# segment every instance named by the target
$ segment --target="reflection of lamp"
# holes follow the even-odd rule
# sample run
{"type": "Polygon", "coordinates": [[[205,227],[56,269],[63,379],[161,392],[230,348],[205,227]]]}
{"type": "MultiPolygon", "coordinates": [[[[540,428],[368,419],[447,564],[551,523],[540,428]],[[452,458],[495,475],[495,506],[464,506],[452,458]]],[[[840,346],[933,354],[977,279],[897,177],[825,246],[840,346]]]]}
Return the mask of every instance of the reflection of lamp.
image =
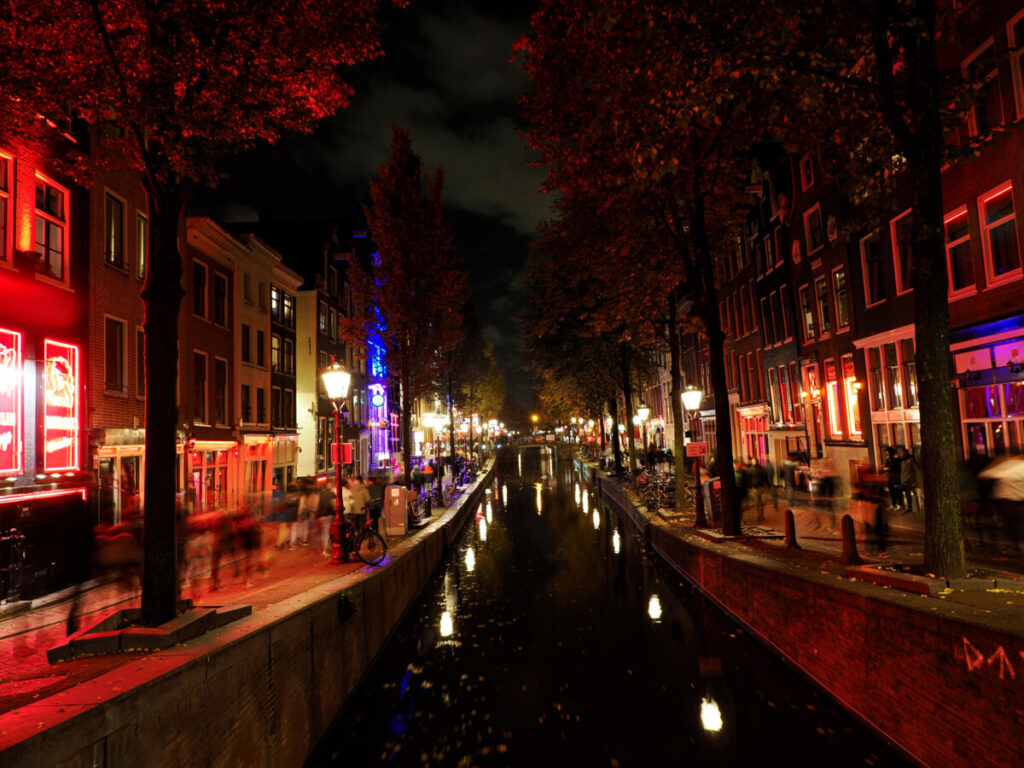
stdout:
{"type": "MultiPolygon", "coordinates": [[[[691,438],[699,422],[697,416],[703,396],[702,390],[692,386],[688,386],[681,395],[684,408],[690,415],[691,429],[691,438]]],[[[695,527],[702,528],[708,525],[705,513],[703,491],[701,484],[701,459],[699,453],[695,458],[694,474],[696,487],[695,500],[695,527]]]]}
{"type": "Polygon", "coordinates": [[[352,375],[333,359],[331,365],[320,373],[323,383],[334,409],[334,429],[336,487],[335,514],[330,529],[332,548],[331,563],[342,563],[342,494],[340,424],[340,417],[348,415],[344,400],[348,395],[352,375]]]}

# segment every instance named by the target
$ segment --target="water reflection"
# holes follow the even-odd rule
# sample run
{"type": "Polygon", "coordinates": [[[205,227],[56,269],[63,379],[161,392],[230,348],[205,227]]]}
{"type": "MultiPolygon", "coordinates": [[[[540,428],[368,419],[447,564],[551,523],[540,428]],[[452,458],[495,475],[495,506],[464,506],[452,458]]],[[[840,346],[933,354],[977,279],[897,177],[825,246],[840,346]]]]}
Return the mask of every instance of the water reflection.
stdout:
{"type": "Polygon", "coordinates": [[[453,563],[424,587],[422,599],[409,609],[387,647],[314,758],[311,764],[645,766],[819,765],[850,766],[900,764],[857,725],[685,585],[675,573],[645,556],[643,541],[596,497],[589,505],[588,477],[562,462],[553,471],[537,453],[522,461],[525,475],[516,474],[516,461],[510,455],[498,468],[502,506],[492,512],[485,504],[454,549],[453,563]]]}

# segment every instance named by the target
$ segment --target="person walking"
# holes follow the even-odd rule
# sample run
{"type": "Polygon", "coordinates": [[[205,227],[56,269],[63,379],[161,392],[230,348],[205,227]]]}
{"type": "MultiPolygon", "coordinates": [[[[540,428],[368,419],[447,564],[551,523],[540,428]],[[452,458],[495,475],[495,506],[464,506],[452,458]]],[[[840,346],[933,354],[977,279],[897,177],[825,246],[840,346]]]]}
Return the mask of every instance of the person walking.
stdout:
{"type": "Polygon", "coordinates": [[[382,512],[384,501],[384,486],[379,479],[371,476],[367,480],[366,487],[370,497],[369,508],[373,527],[375,531],[380,532],[380,527],[379,522],[382,512]]]}
{"type": "Polygon", "coordinates": [[[335,507],[335,501],[337,497],[337,492],[332,483],[327,483],[317,491],[319,496],[316,519],[319,535],[319,539],[322,556],[331,556],[330,527],[334,517],[335,507]]]}
{"type": "Polygon", "coordinates": [[[293,529],[290,548],[294,549],[300,540],[303,546],[308,545],[310,521],[315,520],[319,506],[320,495],[313,479],[308,477],[299,502],[297,524],[293,529]]]}
{"type": "Polygon", "coordinates": [[[918,481],[918,466],[912,454],[907,451],[906,447],[900,446],[898,456],[900,463],[900,483],[903,499],[904,509],[906,513],[918,512],[919,508],[919,500],[917,495],[918,481]]]}
{"type": "Polygon", "coordinates": [[[903,495],[900,485],[901,477],[901,463],[896,454],[895,449],[891,446],[885,446],[886,458],[884,465],[886,472],[888,489],[891,502],[894,509],[898,509],[902,508],[903,495]]]}
{"type": "Polygon", "coordinates": [[[751,460],[748,465],[747,470],[748,486],[752,494],[755,508],[756,522],[764,522],[764,494],[767,483],[764,469],[758,462],[751,460]]]}

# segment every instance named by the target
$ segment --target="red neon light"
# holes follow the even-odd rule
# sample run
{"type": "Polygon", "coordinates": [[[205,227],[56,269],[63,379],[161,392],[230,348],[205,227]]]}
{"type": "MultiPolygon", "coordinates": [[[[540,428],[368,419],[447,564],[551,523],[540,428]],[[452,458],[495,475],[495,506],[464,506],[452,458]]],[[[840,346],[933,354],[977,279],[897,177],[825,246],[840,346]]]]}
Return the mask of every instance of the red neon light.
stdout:
{"type": "Polygon", "coordinates": [[[0,505],[25,501],[47,498],[55,498],[65,496],[78,494],[84,502],[86,499],[86,490],[83,488],[37,492],[33,492],[10,495],[0,496],[0,505]]]}
{"type": "Polygon", "coordinates": [[[80,399],[78,395],[78,346],[47,339],[44,344],[44,408],[43,447],[45,471],[76,470],[79,465],[79,415],[80,399]]]}
{"type": "Polygon", "coordinates": [[[0,328],[0,476],[20,474],[23,470],[23,423],[22,406],[23,386],[22,363],[22,338],[20,333],[0,328]]]}

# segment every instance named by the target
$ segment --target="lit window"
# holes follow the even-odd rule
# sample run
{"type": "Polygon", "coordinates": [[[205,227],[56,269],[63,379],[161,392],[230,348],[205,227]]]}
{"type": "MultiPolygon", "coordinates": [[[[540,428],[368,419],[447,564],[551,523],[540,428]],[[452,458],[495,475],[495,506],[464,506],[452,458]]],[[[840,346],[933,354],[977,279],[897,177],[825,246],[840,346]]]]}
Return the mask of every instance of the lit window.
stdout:
{"type": "Polygon", "coordinates": [[[273,320],[280,322],[281,316],[281,290],[275,286],[271,286],[270,292],[271,308],[271,316],[273,320]]]}
{"type": "Polygon", "coordinates": [[[282,321],[285,326],[289,328],[294,328],[294,306],[295,300],[294,296],[284,293],[282,296],[282,309],[283,307],[282,321]]]}
{"type": "Polygon", "coordinates": [[[971,258],[970,237],[968,222],[967,207],[963,206],[944,218],[945,241],[950,293],[955,294],[975,287],[971,258]]]}
{"type": "Polygon", "coordinates": [[[843,379],[847,413],[847,425],[851,436],[858,436],[862,435],[859,405],[859,393],[861,386],[857,379],[852,355],[844,355],[842,361],[843,379]]]}
{"type": "Polygon", "coordinates": [[[281,337],[276,334],[271,334],[271,367],[273,371],[282,371],[281,350],[281,337]]]}
{"type": "Polygon", "coordinates": [[[124,202],[109,194],[105,194],[105,228],[104,232],[105,256],[105,262],[121,269],[124,265],[124,202]]]}
{"type": "Polygon", "coordinates": [[[905,385],[904,398],[906,402],[905,408],[916,408],[918,404],[916,369],[914,339],[902,339],[899,344],[899,348],[902,370],[902,380],[905,385]]]}
{"type": "Polygon", "coordinates": [[[318,330],[322,335],[327,335],[328,331],[328,325],[327,327],[328,320],[327,305],[323,302],[319,302],[318,321],[318,330]]]}
{"type": "Polygon", "coordinates": [[[843,437],[843,430],[840,413],[839,389],[834,361],[826,361],[824,367],[825,389],[830,435],[839,438],[843,437]]]}
{"type": "Polygon", "coordinates": [[[812,255],[824,246],[825,239],[823,222],[820,205],[816,205],[804,214],[804,225],[808,256],[812,255]]]}
{"type": "Polygon", "coordinates": [[[987,275],[989,284],[997,284],[1020,277],[1021,265],[1016,226],[1012,184],[1007,182],[982,197],[979,201],[981,235],[987,275]]]}
{"type": "Polygon", "coordinates": [[[903,409],[903,391],[899,376],[897,348],[895,343],[886,343],[883,348],[883,359],[887,402],[890,409],[903,409]]]}
{"type": "Polygon", "coordinates": [[[43,274],[58,280],[67,282],[67,234],[66,230],[67,210],[67,191],[40,177],[36,178],[35,226],[35,251],[40,260],[38,268],[43,274]]]}
{"type": "Polygon", "coordinates": [[[897,296],[911,290],[911,279],[913,259],[913,218],[909,210],[891,221],[890,225],[895,275],[896,290],[897,296]]]}

